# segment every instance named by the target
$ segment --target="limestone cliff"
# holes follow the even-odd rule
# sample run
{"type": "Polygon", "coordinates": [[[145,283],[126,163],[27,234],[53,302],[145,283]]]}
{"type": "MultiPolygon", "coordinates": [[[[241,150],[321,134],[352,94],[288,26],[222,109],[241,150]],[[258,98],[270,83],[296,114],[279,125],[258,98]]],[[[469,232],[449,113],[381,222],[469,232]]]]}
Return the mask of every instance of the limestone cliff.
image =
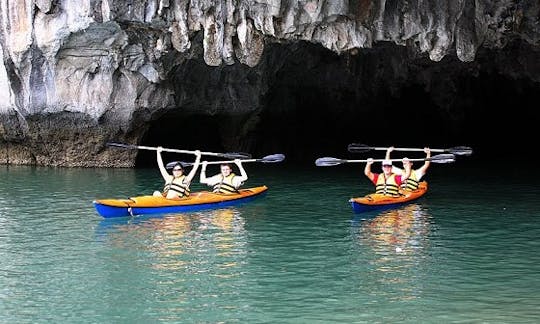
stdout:
{"type": "Polygon", "coordinates": [[[334,98],[349,92],[357,107],[383,88],[396,95],[410,81],[427,90],[437,107],[448,120],[459,119],[454,89],[460,75],[476,75],[487,68],[510,78],[523,79],[534,85],[540,84],[540,3],[535,0],[443,0],[439,1],[287,0],[0,0],[0,45],[3,64],[0,68],[0,163],[72,166],[134,166],[136,151],[109,150],[104,144],[109,141],[140,143],[147,134],[152,123],[159,123],[161,118],[177,118],[179,125],[185,116],[197,115],[225,119],[229,126],[216,130],[223,148],[252,150],[258,144],[249,139],[255,127],[266,122],[261,119],[271,109],[284,109],[268,103],[280,97],[279,106],[287,107],[286,96],[306,71],[312,71],[301,84],[313,90],[326,89],[334,98]],[[314,55],[326,48],[339,63],[323,62],[328,54],[314,55]],[[444,72],[445,83],[438,77],[444,72]]]}

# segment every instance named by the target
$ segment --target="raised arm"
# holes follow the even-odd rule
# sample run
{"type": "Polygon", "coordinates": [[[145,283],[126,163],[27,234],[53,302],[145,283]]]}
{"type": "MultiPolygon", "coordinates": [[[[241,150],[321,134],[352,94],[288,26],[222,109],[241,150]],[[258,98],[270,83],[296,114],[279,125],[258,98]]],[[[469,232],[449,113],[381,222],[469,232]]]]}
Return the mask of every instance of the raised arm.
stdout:
{"type": "Polygon", "coordinates": [[[162,158],[161,153],[163,149],[161,146],[158,146],[156,150],[157,160],[158,165],[160,172],[162,176],[165,181],[168,181],[171,176],[167,171],[164,165],[162,158]]]}
{"type": "Polygon", "coordinates": [[[375,175],[374,174],[371,170],[371,165],[373,164],[373,160],[372,158],[368,158],[364,171],[364,173],[372,182],[373,180],[375,175]]]}
{"type": "Polygon", "coordinates": [[[416,170],[417,174],[418,174],[418,172],[420,177],[424,175],[429,167],[431,163],[432,162],[428,159],[431,158],[431,152],[429,148],[425,146],[424,151],[426,154],[426,160],[422,166],[416,170]]]}
{"type": "Polygon", "coordinates": [[[195,175],[200,164],[201,154],[199,150],[195,150],[196,158],[191,171],[190,172],[186,177],[186,182],[191,182],[195,175]]]}
{"type": "Polygon", "coordinates": [[[240,171],[240,176],[238,176],[237,181],[241,183],[245,182],[248,178],[247,174],[242,164],[240,159],[235,159],[234,162],[236,164],[240,171]]]}
{"type": "Polygon", "coordinates": [[[208,178],[206,176],[206,170],[208,162],[207,161],[203,161],[202,163],[200,175],[200,183],[204,184],[208,184],[208,178]]]}
{"type": "Polygon", "coordinates": [[[391,158],[390,159],[390,154],[394,149],[393,145],[392,147],[391,145],[389,148],[388,146],[385,157],[386,160],[390,160],[391,158]]]}

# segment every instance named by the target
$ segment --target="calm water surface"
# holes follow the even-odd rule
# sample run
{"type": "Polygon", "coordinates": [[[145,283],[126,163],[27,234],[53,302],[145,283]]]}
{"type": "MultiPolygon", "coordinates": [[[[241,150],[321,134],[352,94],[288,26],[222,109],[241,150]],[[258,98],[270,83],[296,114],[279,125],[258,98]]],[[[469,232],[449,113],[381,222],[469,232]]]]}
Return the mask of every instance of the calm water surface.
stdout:
{"type": "MultiPolygon", "coordinates": [[[[92,200],[100,198],[122,198],[150,193],[163,185],[158,170],[66,169],[2,166],[0,173],[0,322],[5,323],[319,323],[538,323],[540,319],[540,191],[538,180],[511,171],[503,173],[496,167],[488,171],[455,165],[434,165],[427,176],[430,188],[425,197],[404,207],[380,212],[353,214],[347,199],[372,192],[360,165],[301,168],[282,165],[250,165],[246,167],[250,177],[246,186],[269,185],[268,195],[238,207],[206,211],[105,220],[95,212],[92,200]]],[[[206,189],[194,183],[192,190],[206,189]]]]}

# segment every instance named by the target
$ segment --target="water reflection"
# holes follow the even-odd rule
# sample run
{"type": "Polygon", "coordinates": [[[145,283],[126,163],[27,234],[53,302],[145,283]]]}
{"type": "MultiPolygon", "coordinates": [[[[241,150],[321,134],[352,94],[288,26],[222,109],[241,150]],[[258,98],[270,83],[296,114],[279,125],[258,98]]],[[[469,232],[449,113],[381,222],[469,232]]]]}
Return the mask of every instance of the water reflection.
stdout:
{"type": "Polygon", "coordinates": [[[427,209],[420,204],[409,204],[400,208],[383,211],[365,218],[356,219],[353,223],[353,234],[360,251],[369,263],[368,270],[369,280],[379,287],[370,291],[374,295],[384,295],[388,298],[400,300],[405,300],[417,298],[422,290],[422,278],[426,274],[424,270],[429,254],[428,250],[429,246],[430,226],[431,217],[427,209]]]}
{"type": "MultiPolygon", "coordinates": [[[[161,216],[126,218],[119,220],[104,220],[100,223],[97,233],[99,239],[115,248],[129,250],[135,250],[139,253],[149,253],[153,262],[150,266],[155,269],[199,271],[195,269],[199,266],[207,268],[212,264],[217,269],[225,269],[238,265],[238,258],[245,256],[246,235],[244,227],[245,221],[239,209],[235,208],[228,208],[189,213],[167,214],[161,216]]],[[[215,276],[229,276],[229,274],[219,272],[215,276]]]]}

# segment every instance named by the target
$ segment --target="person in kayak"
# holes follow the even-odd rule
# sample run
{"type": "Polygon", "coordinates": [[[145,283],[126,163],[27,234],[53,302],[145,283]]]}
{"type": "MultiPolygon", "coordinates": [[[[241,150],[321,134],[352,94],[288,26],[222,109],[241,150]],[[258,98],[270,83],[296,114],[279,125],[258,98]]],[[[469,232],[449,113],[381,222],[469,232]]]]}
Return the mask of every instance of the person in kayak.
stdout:
{"type": "Polygon", "coordinates": [[[240,175],[239,176],[233,173],[231,164],[225,163],[220,165],[220,173],[215,175],[208,178],[206,177],[206,173],[207,161],[203,161],[200,176],[200,183],[205,184],[213,188],[212,192],[217,193],[230,194],[239,193],[238,189],[248,178],[247,174],[245,170],[242,165],[241,160],[237,159],[233,161],[237,166],[240,171],[240,175]]]}
{"type": "Polygon", "coordinates": [[[404,183],[410,175],[411,171],[410,165],[403,160],[404,174],[402,175],[398,175],[392,172],[392,161],[388,159],[383,160],[382,165],[382,173],[378,174],[371,171],[371,166],[373,163],[373,158],[368,158],[364,171],[364,173],[371,181],[375,186],[375,193],[382,194],[394,197],[400,196],[399,190],[400,186],[404,183]]]}
{"type": "MultiPolygon", "coordinates": [[[[426,173],[431,163],[429,159],[431,156],[431,152],[429,148],[425,146],[424,151],[426,154],[426,159],[423,165],[416,169],[412,168],[413,164],[414,163],[405,157],[403,160],[404,162],[410,164],[411,172],[409,177],[401,187],[405,190],[409,191],[413,191],[418,189],[420,180],[426,173]]],[[[404,172],[404,170],[398,167],[394,166],[392,168],[392,172],[398,175],[402,175],[404,172]]],[[[394,150],[394,146],[388,148],[386,154],[385,159],[390,160],[390,153],[394,150]]]]}
{"type": "Polygon", "coordinates": [[[167,169],[164,165],[161,154],[163,149],[161,146],[156,149],[157,155],[157,160],[159,169],[162,176],[165,181],[163,192],[158,191],[154,191],[153,196],[161,196],[170,199],[176,199],[186,197],[190,195],[190,184],[200,164],[201,154],[199,150],[195,151],[196,158],[191,171],[188,175],[184,175],[184,169],[181,163],[177,162],[172,169],[172,175],[168,173],[167,169]]]}

